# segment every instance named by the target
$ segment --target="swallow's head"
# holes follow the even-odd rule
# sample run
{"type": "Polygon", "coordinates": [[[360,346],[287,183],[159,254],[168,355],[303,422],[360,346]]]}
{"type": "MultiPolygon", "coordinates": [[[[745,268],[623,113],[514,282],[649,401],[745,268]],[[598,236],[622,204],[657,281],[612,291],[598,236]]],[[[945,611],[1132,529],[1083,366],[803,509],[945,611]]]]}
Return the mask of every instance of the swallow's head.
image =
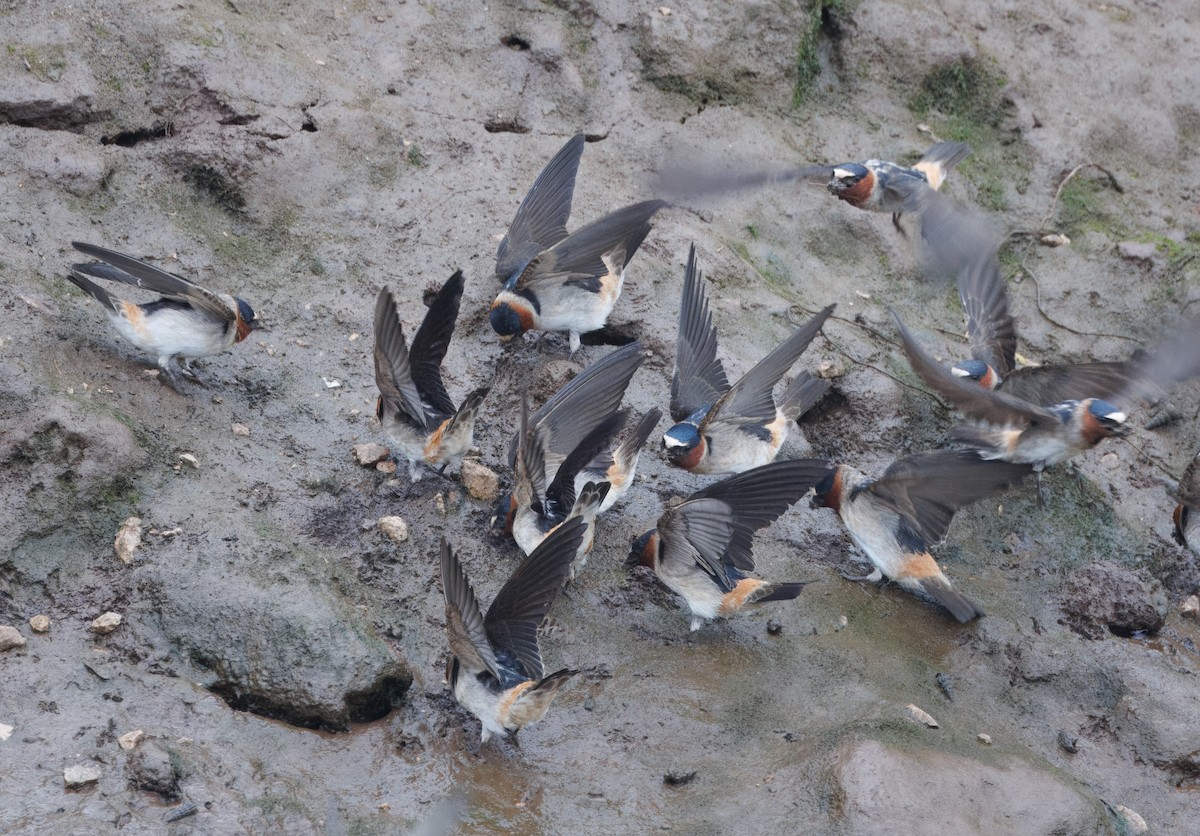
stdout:
{"type": "Polygon", "coordinates": [[[703,438],[700,434],[697,425],[690,422],[681,422],[670,428],[664,435],[662,439],[662,444],[670,464],[689,470],[695,468],[704,455],[706,446],[703,438]]]}
{"type": "Polygon", "coordinates": [[[262,322],[248,303],[240,298],[234,297],[237,311],[237,331],[236,342],[242,342],[252,331],[262,327],[262,322]]]}
{"type": "Polygon", "coordinates": [[[999,386],[1001,379],[990,365],[977,359],[960,361],[951,368],[951,373],[956,377],[972,380],[987,389],[994,390],[999,386]]]}
{"type": "Polygon", "coordinates": [[[516,504],[513,500],[511,493],[505,493],[499,498],[489,522],[489,531],[494,540],[499,541],[513,537],[513,522],[516,510],[516,504]]]}
{"type": "Polygon", "coordinates": [[[524,299],[508,294],[502,294],[508,297],[494,302],[489,315],[489,321],[494,331],[499,334],[502,340],[506,341],[534,328],[534,311],[524,299]]]}
{"type": "Polygon", "coordinates": [[[651,529],[633,540],[631,544],[631,550],[625,564],[630,567],[641,565],[654,568],[657,560],[658,533],[656,529],[651,529]]]}
{"type": "Polygon", "coordinates": [[[841,467],[833,467],[814,488],[815,493],[811,503],[813,508],[829,508],[840,514],[840,510],[842,502],[843,478],[841,467]]]}
{"type": "Polygon", "coordinates": [[[1125,423],[1127,415],[1106,401],[1091,398],[1087,403],[1087,408],[1083,416],[1082,427],[1085,439],[1090,443],[1094,444],[1107,437],[1123,437],[1129,432],[1129,428],[1125,423]]]}
{"type": "Polygon", "coordinates": [[[874,183],[874,176],[871,170],[860,163],[844,163],[835,167],[827,186],[830,193],[855,205],[865,199],[870,193],[874,183]]]}

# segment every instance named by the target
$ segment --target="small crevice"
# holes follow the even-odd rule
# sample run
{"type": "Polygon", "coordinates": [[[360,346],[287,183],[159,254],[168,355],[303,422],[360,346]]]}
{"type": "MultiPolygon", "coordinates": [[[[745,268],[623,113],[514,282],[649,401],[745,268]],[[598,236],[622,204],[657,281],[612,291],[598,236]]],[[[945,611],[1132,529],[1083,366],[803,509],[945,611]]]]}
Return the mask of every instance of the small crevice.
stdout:
{"type": "Polygon", "coordinates": [[[516,34],[510,34],[500,38],[500,43],[505,46],[516,51],[527,51],[531,49],[531,43],[527,40],[516,34]]]}
{"type": "Polygon", "coordinates": [[[581,344],[589,346],[598,346],[605,345],[618,347],[627,345],[638,339],[640,335],[607,324],[604,328],[581,334],[581,344]]]}
{"type": "Polygon", "coordinates": [[[504,133],[525,134],[529,133],[530,129],[515,119],[493,119],[484,123],[485,130],[490,133],[504,133]]]}
{"type": "Polygon", "coordinates": [[[114,134],[103,136],[100,141],[102,145],[115,145],[121,147],[131,148],[144,142],[151,142],[166,138],[173,133],[173,125],[169,123],[158,123],[151,126],[121,131],[114,134]]]}
{"type": "Polygon", "coordinates": [[[219,124],[227,126],[242,126],[250,124],[258,120],[260,116],[256,114],[235,114],[219,120],[219,124]]]}
{"type": "Polygon", "coordinates": [[[600,142],[608,138],[609,133],[584,133],[585,142],[592,143],[600,142]]]}

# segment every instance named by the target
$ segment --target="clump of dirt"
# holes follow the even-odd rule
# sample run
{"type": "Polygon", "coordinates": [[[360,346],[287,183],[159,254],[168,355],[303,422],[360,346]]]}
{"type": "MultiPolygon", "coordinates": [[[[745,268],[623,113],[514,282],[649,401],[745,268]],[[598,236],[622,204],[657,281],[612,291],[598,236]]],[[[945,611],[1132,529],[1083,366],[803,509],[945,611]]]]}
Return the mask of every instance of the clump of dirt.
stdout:
{"type": "Polygon", "coordinates": [[[1135,573],[1123,567],[1107,562],[1091,564],[1073,573],[1069,579],[1063,594],[1061,605],[1065,624],[1076,633],[1091,639],[1102,639],[1109,633],[1123,637],[1156,634],[1166,621],[1167,601],[1157,581],[1146,582],[1135,573]]]}

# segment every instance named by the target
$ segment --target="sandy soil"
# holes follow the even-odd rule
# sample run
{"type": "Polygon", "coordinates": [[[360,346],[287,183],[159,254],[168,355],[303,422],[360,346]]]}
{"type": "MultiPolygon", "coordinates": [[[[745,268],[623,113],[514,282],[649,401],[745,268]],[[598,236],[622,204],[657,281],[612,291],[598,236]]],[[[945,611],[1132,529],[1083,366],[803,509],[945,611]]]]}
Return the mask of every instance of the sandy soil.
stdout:
{"type": "MultiPolygon", "coordinates": [[[[630,539],[653,523],[664,502],[707,483],[647,454],[627,504],[605,517],[590,567],[552,614],[548,663],[583,669],[544,723],[473,753],[479,725],[455,705],[440,682],[446,653],[435,547],[443,533],[456,543],[481,596],[489,600],[516,564],[517,548],[487,538],[488,504],[463,497],[455,479],[429,479],[409,494],[351,460],[352,444],[383,439],[372,417],[371,318],[376,290],[388,283],[420,321],[422,292],[462,267],[469,282],[445,373],[452,398],[493,380],[473,456],[501,473],[522,387],[540,399],[610,347],[593,344],[568,360],[564,336],[501,347],[486,323],[496,244],[533,177],[569,135],[587,133],[571,228],[651,193],[653,172],[680,154],[779,166],[879,156],[911,162],[937,137],[968,140],[976,150],[946,189],[993,212],[1013,234],[1003,256],[1024,357],[1035,363],[1124,358],[1200,297],[1200,111],[1191,103],[1200,45],[1172,8],[1155,4],[830,3],[740,4],[514,3],[123,3],[13,3],[0,13],[0,177],[5,189],[0,295],[1,623],[19,628],[27,644],[1,654],[0,832],[162,832],[167,817],[191,809],[172,829],[202,832],[763,832],[1134,832],[1129,807],[1156,832],[1187,832],[1200,810],[1198,626],[1178,611],[1200,585],[1200,568],[1170,538],[1171,487],[1200,444],[1196,386],[1175,392],[1168,425],[1145,430],[1151,411],[1129,406],[1139,430],[1048,476],[1046,509],[1024,490],[963,513],[938,560],[989,615],[965,628],[896,589],[843,581],[864,565],[833,516],[802,504],[759,538],[762,576],[817,581],[800,597],[688,636],[685,612],[650,576],[621,567],[630,539]],[[251,301],[271,329],[203,364],[212,385],[183,398],[146,373],[150,364],[111,333],[98,307],[64,279],[75,239],[124,250],[251,301]],[[328,691],[402,687],[413,682],[396,709],[369,723],[328,711],[328,691]],[[148,529],[130,566],[112,555],[115,531],[134,514],[148,529]],[[370,524],[387,513],[405,517],[411,537],[397,546],[370,524]],[[308,727],[261,716],[311,698],[308,727]],[[89,632],[91,619],[113,609],[127,620],[107,638],[89,632]],[[99,782],[64,790],[63,769],[95,766],[99,782]],[[1154,634],[1122,615],[1148,610],[1166,618],[1154,634]],[[137,728],[147,740],[127,754],[115,738],[137,728]],[[935,716],[937,730],[912,722],[909,703],[935,716]],[[1069,235],[1069,247],[1039,246],[1049,232],[1069,235]],[[46,613],[51,631],[35,635],[27,619],[46,613]]],[[[812,311],[836,301],[837,313],[801,363],[845,370],[784,455],[824,455],[879,470],[897,455],[939,445],[955,418],[916,384],[891,339],[890,305],[941,358],[962,355],[961,312],[951,289],[921,282],[909,237],[815,189],[778,185],[664,212],[633,263],[611,325],[652,349],[626,399],[637,412],[667,403],[683,259],[696,241],[731,377],[747,369],[812,311]]]]}

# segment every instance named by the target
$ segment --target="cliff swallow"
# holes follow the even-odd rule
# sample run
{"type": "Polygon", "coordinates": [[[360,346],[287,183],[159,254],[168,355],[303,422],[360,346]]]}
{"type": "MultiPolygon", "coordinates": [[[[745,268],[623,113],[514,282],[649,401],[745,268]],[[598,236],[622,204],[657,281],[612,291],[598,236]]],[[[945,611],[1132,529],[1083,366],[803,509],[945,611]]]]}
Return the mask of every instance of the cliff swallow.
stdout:
{"type": "Polygon", "coordinates": [[[893,223],[900,230],[899,218],[903,212],[922,212],[933,193],[937,191],[949,172],[970,153],[969,147],[960,142],[939,142],[932,146],[920,161],[911,168],[894,163],[875,159],[858,162],[841,163],[833,166],[827,188],[831,194],[857,208],[872,211],[892,213],[893,223]]]}
{"type": "Polygon", "coordinates": [[[676,423],[663,436],[662,443],[671,464],[693,472],[709,474],[737,473],[772,462],[787,436],[790,423],[817,402],[829,387],[830,383],[802,371],[783,392],[777,402],[772,389],[805,350],[834,309],[833,305],[826,307],[730,387],[717,353],[717,337],[692,245],[685,274],[676,357],[676,366],[671,389],[671,416],[676,423]]]}
{"type": "Polygon", "coordinates": [[[1174,538],[1180,544],[1200,555],[1200,453],[1197,454],[1185,470],[1179,484],[1178,493],[1180,501],[1173,514],[1174,530],[1174,538]]]}
{"type": "Polygon", "coordinates": [[[698,492],[661,515],[656,526],[633,541],[628,563],[649,566],[666,586],[685,599],[692,613],[690,631],[696,631],[707,621],[731,615],[749,604],[794,599],[806,584],[802,582],[772,583],[745,575],[755,567],[751,545],[756,532],[773,522],[826,475],[829,463],[815,460],[791,460],[772,463],[722,480],[698,492]]]}
{"type": "MultiPolygon", "coordinates": [[[[642,343],[634,342],[615,351],[585,368],[564,386],[528,419],[528,430],[538,432],[542,447],[542,456],[546,479],[552,482],[564,459],[603,421],[618,410],[632,376],[646,357],[642,343]]],[[[493,534],[500,536],[511,536],[516,506],[511,493],[500,498],[490,523],[493,534]]],[[[605,500],[604,511],[618,500],[624,493],[632,479],[631,474],[623,487],[617,479],[605,500]]],[[[515,474],[522,435],[518,432],[511,438],[508,454],[509,465],[515,474]]],[[[594,466],[589,461],[581,472],[598,469],[603,462],[598,460],[594,466]]],[[[576,494],[582,489],[582,483],[576,478],[576,494]]]]}
{"type": "Polygon", "coordinates": [[[566,522],[525,559],[500,590],[484,617],[472,586],[451,547],[443,537],[441,548],[441,571],[446,610],[446,629],[451,651],[445,678],[457,701],[481,721],[481,745],[495,735],[504,737],[544,718],[556,694],[579,671],[566,668],[546,676],[538,640],[538,630],[564,584],[573,557],[584,535],[584,521],[577,519],[566,522]]]}
{"type": "MultiPolygon", "coordinates": [[[[956,428],[951,439],[977,449],[984,458],[1031,464],[1039,475],[1043,468],[1063,462],[1107,438],[1127,434],[1126,413],[1096,396],[1044,406],[1015,396],[1003,390],[991,390],[953,374],[932,358],[918,345],[893,311],[904,349],[913,369],[924,382],[978,424],[956,428]]],[[[1130,366],[1120,398],[1148,397],[1200,373],[1200,322],[1185,321],[1151,351],[1130,366]]]]}
{"type": "Polygon", "coordinates": [[[243,339],[262,325],[250,305],[242,299],[226,294],[217,294],[180,277],[123,254],[90,244],[73,242],[74,249],[107,263],[73,264],[68,279],[107,307],[110,319],[120,336],[139,349],[157,358],[157,363],[168,383],[182,394],[180,374],[200,380],[190,365],[190,360],[222,352],[243,339]],[[140,304],[114,297],[94,282],[92,278],[121,282],[150,290],[162,296],[157,300],[140,304]]]}
{"type": "Polygon", "coordinates": [[[990,248],[979,251],[958,273],[957,284],[967,321],[967,333],[971,348],[971,359],[958,362],[950,369],[953,375],[1038,405],[1053,405],[1069,400],[1083,400],[1090,397],[1105,399],[1113,397],[1124,391],[1135,370],[1134,363],[1121,361],[1039,366],[1016,367],[1017,330],[1009,310],[1005,286],[996,252],[990,248]]]}
{"type": "Polygon", "coordinates": [[[496,276],[505,285],[521,273],[534,258],[567,237],[566,225],[571,209],[574,188],[585,140],[581,133],[570,139],[551,160],[539,175],[520,205],[506,234],[499,244],[496,260],[496,276]]]}
{"type": "Polygon", "coordinates": [[[982,460],[971,451],[937,450],[907,456],[894,461],[879,479],[871,479],[845,465],[827,462],[828,470],[815,489],[814,505],[836,511],[849,533],[875,566],[876,572],[864,579],[876,580],[885,575],[907,591],[944,607],[962,623],[983,614],[979,607],[955,589],[928,551],[943,542],[953,517],[957,510],[1017,483],[1030,473],[1031,466],[982,460]]]}
{"type": "Polygon", "coordinates": [[[376,413],[386,434],[408,462],[410,479],[415,483],[422,476],[422,463],[443,468],[468,450],[472,444],[475,419],[490,387],[482,387],[470,393],[456,411],[445,388],[440,368],[451,340],[464,285],[461,269],[447,280],[434,299],[413,339],[411,351],[407,345],[395,301],[389,288],[383,288],[377,298],[374,319],[375,346],[374,351],[375,377],[380,394],[377,400],[376,413]]]}
{"type": "Polygon", "coordinates": [[[650,230],[652,216],[667,204],[660,200],[651,200],[626,207],[580,229],[533,257],[521,271],[513,274],[493,303],[489,317],[493,329],[503,338],[512,338],[530,330],[552,331],[567,330],[570,336],[570,350],[573,354],[580,347],[580,335],[602,328],[621,293],[626,267],[650,230]]]}
{"type": "Polygon", "coordinates": [[[587,481],[606,482],[611,486],[598,513],[604,513],[625,497],[634,482],[641,452],[650,434],[662,419],[662,412],[657,408],[651,408],[642,417],[631,433],[616,446],[610,449],[603,449],[591,459],[575,477],[577,493],[587,481]]]}
{"type": "Polygon", "coordinates": [[[576,477],[590,461],[609,446],[613,436],[623,425],[627,416],[623,411],[610,414],[593,429],[562,462],[551,480],[547,478],[544,460],[544,429],[529,430],[527,403],[522,403],[520,434],[521,441],[514,473],[512,535],[521,549],[527,554],[566,520],[579,517],[585,521],[586,531],[580,552],[570,571],[571,579],[583,566],[593,545],[595,520],[611,486],[606,482],[585,482],[580,489],[576,490],[576,477]]]}

